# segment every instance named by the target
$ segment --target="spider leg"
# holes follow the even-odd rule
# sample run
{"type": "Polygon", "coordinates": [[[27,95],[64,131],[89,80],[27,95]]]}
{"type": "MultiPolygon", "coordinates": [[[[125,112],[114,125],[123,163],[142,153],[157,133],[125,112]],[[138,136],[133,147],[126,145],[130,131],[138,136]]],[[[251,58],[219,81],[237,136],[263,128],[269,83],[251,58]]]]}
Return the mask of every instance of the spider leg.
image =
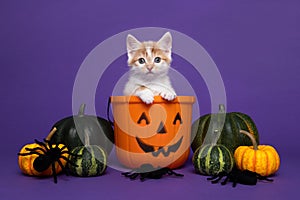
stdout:
{"type": "Polygon", "coordinates": [[[57,176],[55,166],[55,162],[52,162],[52,172],[54,180],[54,183],[57,183],[57,176]]]}
{"type": "Polygon", "coordinates": [[[40,145],[42,146],[46,145],[44,143],[36,139],[34,139],[35,143],[40,145]]]}
{"type": "Polygon", "coordinates": [[[60,158],[64,159],[67,163],[72,165],[76,167],[78,167],[78,165],[73,162],[72,162],[66,157],[61,155],[60,158]]]}
{"type": "Polygon", "coordinates": [[[130,172],[123,172],[122,175],[124,175],[126,177],[130,177],[135,174],[137,174],[132,171],[128,171],[130,172]]]}
{"type": "Polygon", "coordinates": [[[31,155],[35,154],[41,156],[39,155],[44,155],[38,152],[29,152],[27,153],[18,153],[19,156],[24,156],[31,155]]]}
{"type": "Polygon", "coordinates": [[[44,143],[45,143],[49,145],[53,145],[55,143],[51,141],[46,139],[46,138],[43,139],[44,143]]]}
{"type": "Polygon", "coordinates": [[[266,177],[259,175],[258,176],[259,181],[260,180],[264,180],[269,182],[273,182],[274,180],[267,177],[266,177]]]}
{"type": "Polygon", "coordinates": [[[141,173],[140,176],[140,180],[143,181],[148,177],[149,173],[141,173]]]}
{"type": "Polygon", "coordinates": [[[134,180],[135,179],[141,174],[137,173],[132,173],[134,174],[130,175],[130,179],[134,180]]]}
{"type": "Polygon", "coordinates": [[[44,149],[40,147],[36,147],[34,148],[25,148],[25,150],[30,151],[35,151],[39,150],[43,152],[45,154],[48,152],[44,149]]]}
{"type": "Polygon", "coordinates": [[[225,180],[221,182],[221,185],[226,185],[229,179],[230,179],[229,175],[227,175],[225,179],[223,179],[225,180]]]}
{"type": "Polygon", "coordinates": [[[62,151],[61,154],[65,154],[65,153],[75,157],[79,157],[83,155],[81,155],[72,153],[68,151],[62,151]]]}
{"type": "Polygon", "coordinates": [[[133,171],[129,171],[131,172],[123,172],[122,175],[124,175],[126,177],[130,178],[132,180],[136,178],[141,174],[139,173],[137,173],[133,171]]]}
{"type": "Polygon", "coordinates": [[[41,146],[43,146],[47,151],[51,150],[49,148],[49,145],[46,144],[46,143],[38,141],[37,139],[33,140],[35,141],[35,143],[41,146]]]}
{"type": "Polygon", "coordinates": [[[227,175],[224,173],[220,173],[216,175],[211,176],[213,177],[207,178],[207,180],[211,181],[212,184],[216,184],[217,183],[225,176],[227,175]]]}
{"type": "Polygon", "coordinates": [[[69,176],[69,173],[67,169],[66,168],[59,159],[57,161],[60,166],[61,167],[63,172],[68,176],[69,176]]]}
{"type": "Polygon", "coordinates": [[[49,144],[50,142],[50,140],[47,140],[45,137],[43,140],[44,142],[49,144]]]}
{"type": "Polygon", "coordinates": [[[120,174],[125,175],[123,176],[128,177],[128,175],[132,172],[124,172],[120,174]]]}
{"type": "MultiPolygon", "coordinates": [[[[39,142],[42,143],[46,146],[48,145],[49,147],[53,145],[53,143],[51,141],[44,138],[43,141],[45,142],[39,142]]],[[[58,144],[56,143],[55,143],[56,145],[58,144]]],[[[42,144],[41,143],[41,145],[42,145],[42,144]]]]}
{"type": "Polygon", "coordinates": [[[69,164],[75,167],[77,167],[79,166],[75,163],[67,159],[66,157],[62,156],[61,158],[67,161],[66,167],[68,163],[69,164]]]}
{"type": "Polygon", "coordinates": [[[144,173],[146,177],[153,179],[159,179],[168,172],[164,169],[166,168],[161,168],[163,169],[159,169],[154,171],[146,172],[144,173]]]}
{"type": "Polygon", "coordinates": [[[214,175],[206,179],[210,181],[215,179],[219,177],[218,175],[214,175]]]}
{"type": "Polygon", "coordinates": [[[214,184],[218,183],[223,177],[223,175],[219,175],[221,176],[218,176],[214,179],[216,180],[211,179],[211,183],[214,184]]]}
{"type": "Polygon", "coordinates": [[[237,183],[241,183],[242,184],[240,180],[239,181],[239,177],[238,174],[234,173],[232,174],[231,175],[230,180],[232,183],[232,187],[236,187],[237,185],[237,183]]]}
{"type": "Polygon", "coordinates": [[[54,144],[55,146],[53,148],[52,144],[46,143],[44,144],[48,144],[45,146],[48,146],[48,150],[50,150],[58,148],[58,144],[54,144]]]}
{"type": "Polygon", "coordinates": [[[166,172],[170,175],[173,175],[182,177],[185,175],[177,173],[170,169],[166,169],[169,170],[166,172]]]}
{"type": "Polygon", "coordinates": [[[232,186],[232,187],[236,187],[237,183],[236,179],[235,181],[234,179],[232,186]]]}

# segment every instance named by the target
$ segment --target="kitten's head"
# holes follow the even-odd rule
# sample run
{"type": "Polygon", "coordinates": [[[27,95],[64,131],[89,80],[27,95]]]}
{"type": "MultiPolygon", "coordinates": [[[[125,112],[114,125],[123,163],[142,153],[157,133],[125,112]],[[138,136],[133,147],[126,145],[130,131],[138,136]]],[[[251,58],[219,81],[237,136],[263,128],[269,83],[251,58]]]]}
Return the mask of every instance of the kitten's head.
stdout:
{"type": "Polygon", "coordinates": [[[127,46],[128,64],[133,72],[137,74],[149,77],[154,76],[160,75],[164,75],[167,73],[170,66],[171,60],[172,36],[168,31],[162,36],[160,40],[156,42],[154,41],[150,41],[142,42],[138,41],[135,37],[129,34],[127,37],[127,46]]]}

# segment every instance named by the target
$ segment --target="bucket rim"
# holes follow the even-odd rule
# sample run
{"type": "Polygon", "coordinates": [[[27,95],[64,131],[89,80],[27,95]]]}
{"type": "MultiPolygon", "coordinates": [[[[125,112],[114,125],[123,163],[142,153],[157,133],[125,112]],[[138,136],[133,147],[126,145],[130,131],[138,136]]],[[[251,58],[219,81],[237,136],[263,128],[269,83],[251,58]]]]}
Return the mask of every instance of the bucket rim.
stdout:
{"type": "MultiPolygon", "coordinates": [[[[160,96],[154,96],[154,99],[153,104],[164,103],[194,103],[195,101],[195,97],[193,96],[177,96],[174,100],[170,101],[168,101],[164,99],[160,96]]],[[[111,103],[143,103],[141,99],[137,96],[110,96],[111,103]]]]}

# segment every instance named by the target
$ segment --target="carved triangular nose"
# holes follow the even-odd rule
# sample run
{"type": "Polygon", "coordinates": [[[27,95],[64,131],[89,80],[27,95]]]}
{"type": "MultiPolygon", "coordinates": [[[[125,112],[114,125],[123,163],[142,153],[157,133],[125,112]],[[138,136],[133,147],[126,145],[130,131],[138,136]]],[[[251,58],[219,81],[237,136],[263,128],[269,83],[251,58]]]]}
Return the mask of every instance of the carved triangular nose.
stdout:
{"type": "Polygon", "coordinates": [[[158,134],[166,134],[167,132],[165,127],[163,123],[164,122],[160,122],[160,124],[157,131],[158,134]]]}

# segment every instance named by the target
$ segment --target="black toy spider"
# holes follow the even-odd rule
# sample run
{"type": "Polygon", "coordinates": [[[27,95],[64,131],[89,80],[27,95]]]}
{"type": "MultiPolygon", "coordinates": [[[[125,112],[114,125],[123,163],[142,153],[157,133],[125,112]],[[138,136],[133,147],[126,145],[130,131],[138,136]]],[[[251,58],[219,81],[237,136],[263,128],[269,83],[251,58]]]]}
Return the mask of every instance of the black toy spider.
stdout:
{"type": "Polygon", "coordinates": [[[266,177],[261,176],[254,172],[248,171],[249,170],[242,171],[235,168],[229,173],[227,175],[226,173],[222,173],[218,175],[213,176],[209,178],[206,179],[209,180],[214,184],[218,183],[223,177],[227,177],[221,182],[221,185],[225,185],[228,181],[233,182],[232,187],[236,187],[237,184],[251,185],[255,185],[257,184],[257,180],[265,180],[270,182],[274,181],[273,180],[266,177]]]}
{"type": "Polygon", "coordinates": [[[136,179],[139,175],[140,176],[140,180],[143,181],[146,179],[159,179],[163,177],[165,175],[174,175],[179,177],[183,177],[184,175],[175,172],[169,168],[166,167],[162,168],[154,168],[152,165],[148,164],[144,164],[138,169],[129,172],[125,172],[121,174],[131,179],[132,180],[136,179]]]}
{"type": "Polygon", "coordinates": [[[69,175],[65,167],[60,160],[60,158],[64,159],[66,162],[74,166],[78,166],[72,162],[66,157],[62,154],[68,154],[74,156],[79,156],[73,154],[67,150],[65,149],[67,148],[64,144],[60,149],[59,144],[55,144],[53,147],[49,142],[51,141],[44,139],[44,142],[41,142],[35,139],[34,142],[42,147],[30,148],[26,148],[26,150],[30,152],[26,153],[18,153],[19,156],[25,156],[34,154],[38,155],[37,159],[36,157],[33,163],[33,167],[36,171],[41,172],[47,170],[51,165],[52,169],[52,174],[54,179],[54,183],[57,183],[57,175],[55,167],[55,162],[57,162],[65,173],[67,175],[69,175]]]}

